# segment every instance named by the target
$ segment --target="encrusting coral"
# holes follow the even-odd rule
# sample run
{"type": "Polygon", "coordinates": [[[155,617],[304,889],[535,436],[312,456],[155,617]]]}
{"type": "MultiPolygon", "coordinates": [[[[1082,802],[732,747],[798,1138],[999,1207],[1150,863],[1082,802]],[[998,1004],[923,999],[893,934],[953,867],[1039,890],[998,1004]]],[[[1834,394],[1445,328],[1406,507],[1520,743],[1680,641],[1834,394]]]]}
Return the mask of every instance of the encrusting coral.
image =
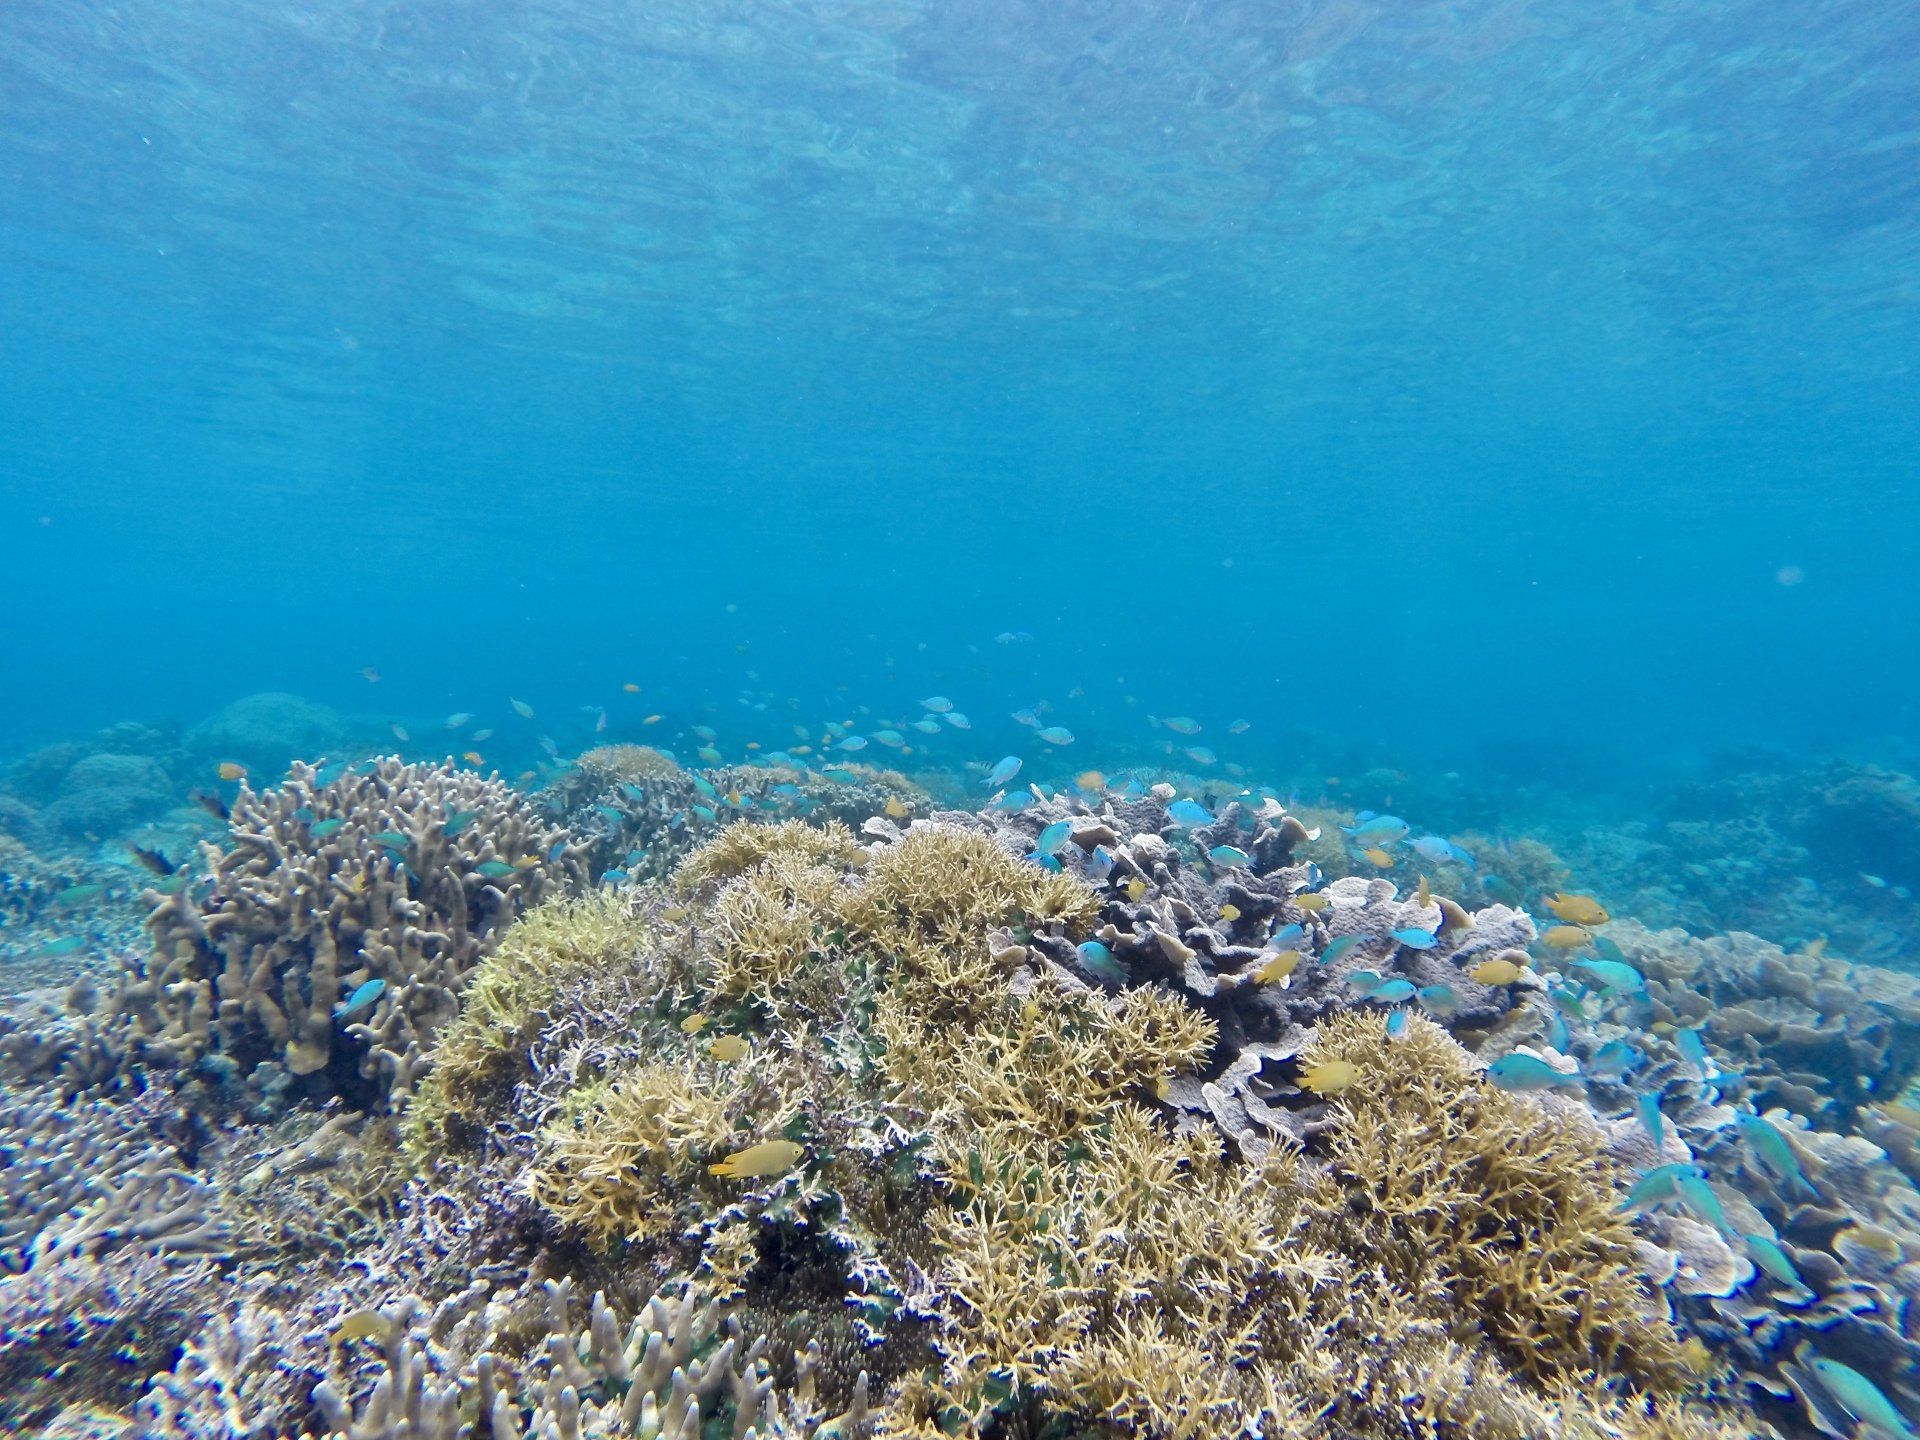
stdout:
{"type": "Polygon", "coordinates": [[[284,784],[261,793],[243,787],[230,812],[231,848],[208,853],[213,889],[203,900],[187,890],[160,898],[149,922],[155,948],[151,972],[128,983],[116,1003],[133,1021],[147,1058],[183,1066],[216,1054],[243,1077],[265,1063],[360,1103],[399,1108],[417,1078],[436,1029],[454,1019],[460,988],[506,926],[554,880],[578,872],[564,833],[546,826],[519,794],[500,782],[447,766],[385,760],[324,773],[297,763],[284,784]]]}

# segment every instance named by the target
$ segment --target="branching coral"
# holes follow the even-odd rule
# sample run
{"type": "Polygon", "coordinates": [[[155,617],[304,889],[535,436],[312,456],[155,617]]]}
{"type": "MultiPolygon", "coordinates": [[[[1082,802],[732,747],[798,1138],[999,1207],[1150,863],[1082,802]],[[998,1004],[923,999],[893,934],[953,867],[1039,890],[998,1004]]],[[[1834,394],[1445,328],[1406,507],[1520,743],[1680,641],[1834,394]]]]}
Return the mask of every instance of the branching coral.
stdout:
{"type": "Polygon", "coordinates": [[[296,763],[286,784],[266,792],[243,791],[231,810],[232,849],[208,854],[215,888],[203,902],[185,892],[164,898],[149,920],[156,951],[151,973],[135,977],[118,1001],[144,1034],[148,1054],[181,1064],[216,1051],[245,1073],[268,1060],[357,1102],[398,1107],[422,1071],[435,1031],[455,1016],[460,988],[503,929],[556,880],[578,875],[563,835],[545,826],[519,795],[500,782],[445,766],[410,765],[388,758],[329,777],[296,763]]]}
{"type": "Polygon", "coordinates": [[[1633,1226],[1619,1203],[1624,1187],[1599,1129],[1575,1108],[1552,1114],[1539,1102],[1499,1090],[1480,1077],[1471,1058],[1437,1024],[1411,1018],[1402,1034],[1389,1040],[1380,1015],[1348,1014],[1327,1020],[1299,1060],[1303,1068],[1334,1063],[1354,1066],[1355,1081],[1337,1095],[1338,1120],[1323,1136],[1331,1169],[1353,1198],[1339,1214],[1344,1250],[1366,1255],[1413,1294],[1441,1284],[1462,1317],[1496,1341],[1512,1366],[1540,1378],[1570,1377],[1591,1366],[1636,1375],[1662,1389],[1679,1388],[1688,1377],[1679,1339],[1660,1311],[1638,1266],[1633,1226]]]}

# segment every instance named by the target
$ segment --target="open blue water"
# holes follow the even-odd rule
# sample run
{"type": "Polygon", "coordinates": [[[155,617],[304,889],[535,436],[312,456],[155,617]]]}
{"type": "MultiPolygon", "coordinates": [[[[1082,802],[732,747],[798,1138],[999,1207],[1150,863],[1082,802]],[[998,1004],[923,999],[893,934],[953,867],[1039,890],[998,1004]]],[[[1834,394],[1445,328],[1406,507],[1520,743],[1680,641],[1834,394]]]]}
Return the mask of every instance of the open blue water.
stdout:
{"type": "Polygon", "coordinates": [[[1920,7],[1879,3],[1240,3],[428,3],[15,0],[0,20],[0,733],[26,741],[128,717],[191,716],[268,686],[394,715],[530,698],[555,711],[604,701],[627,678],[728,704],[741,689],[897,707],[939,684],[995,715],[1044,697],[1090,731],[1127,728],[1127,708],[1253,720],[1246,744],[1290,726],[1447,753],[1517,738],[1552,748],[1903,743],[1915,727],[1920,441],[1920,7]]]}

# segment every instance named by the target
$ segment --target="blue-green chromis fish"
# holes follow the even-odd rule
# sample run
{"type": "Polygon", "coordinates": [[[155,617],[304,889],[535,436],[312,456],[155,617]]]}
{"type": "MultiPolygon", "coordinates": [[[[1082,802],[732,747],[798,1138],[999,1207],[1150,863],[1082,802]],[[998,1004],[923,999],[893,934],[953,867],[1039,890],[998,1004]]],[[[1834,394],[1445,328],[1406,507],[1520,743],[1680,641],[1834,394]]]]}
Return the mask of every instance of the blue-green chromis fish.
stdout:
{"type": "Polygon", "coordinates": [[[1497,1060],[1486,1072],[1493,1083],[1506,1090],[1520,1090],[1556,1086],[1579,1087],[1583,1082],[1578,1072],[1563,1072],[1538,1057],[1516,1052],[1497,1060]]]}
{"type": "Polygon", "coordinates": [[[1580,959],[1569,965],[1569,970],[1584,970],[1599,980],[1609,993],[1636,993],[1645,989],[1645,977],[1632,965],[1617,961],[1580,959]]]}
{"type": "Polygon", "coordinates": [[[1684,1177],[1698,1177],[1702,1172],[1697,1165],[1687,1162],[1674,1162],[1659,1166],[1643,1174],[1630,1190],[1624,1203],[1625,1207],[1642,1207],[1658,1203],[1675,1195],[1677,1181],[1684,1177]]]}
{"type": "Polygon", "coordinates": [[[1660,1096],[1656,1093],[1643,1093],[1636,1097],[1635,1104],[1636,1113],[1643,1127],[1652,1139],[1657,1151],[1664,1145],[1664,1118],[1660,1109],[1660,1096]]]}
{"type": "Polygon", "coordinates": [[[1768,1237],[1750,1234],[1743,1237],[1748,1254],[1759,1269],[1781,1284],[1804,1290],[1808,1289],[1790,1258],[1776,1242],[1768,1237]]]}
{"type": "Polygon", "coordinates": [[[1703,1175],[1697,1173],[1677,1177],[1674,1182],[1675,1192],[1682,1205],[1696,1217],[1724,1233],[1729,1233],[1729,1226],[1723,1207],[1703,1175]]]}
{"type": "Polygon", "coordinates": [[[1790,1143],[1778,1129],[1765,1119],[1753,1114],[1741,1114],[1737,1122],[1741,1135],[1764,1167],[1778,1180],[1798,1186],[1810,1196],[1817,1193],[1805,1176],[1796,1153],[1790,1143]]]}
{"type": "Polygon", "coordinates": [[[1813,1355],[1803,1346],[1800,1355],[1832,1397],[1850,1414],[1878,1436],[1894,1437],[1898,1440],[1920,1440],[1906,1418],[1877,1386],[1863,1374],[1839,1362],[1813,1355]]]}

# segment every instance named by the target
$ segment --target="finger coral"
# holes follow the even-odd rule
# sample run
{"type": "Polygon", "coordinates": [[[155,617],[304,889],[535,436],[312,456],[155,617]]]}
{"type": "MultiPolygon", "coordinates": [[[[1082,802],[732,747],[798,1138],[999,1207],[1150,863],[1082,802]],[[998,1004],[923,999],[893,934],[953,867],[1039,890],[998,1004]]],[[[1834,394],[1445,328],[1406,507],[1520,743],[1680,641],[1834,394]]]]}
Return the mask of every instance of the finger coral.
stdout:
{"type": "Polygon", "coordinates": [[[183,1065],[215,1052],[243,1076],[270,1062],[316,1089],[370,1105],[399,1108],[421,1071],[435,1031],[453,1018],[464,982],[503,930],[553,883],[578,874],[564,835],[544,824],[521,796],[500,782],[445,766],[388,759],[324,774],[297,763],[283,785],[259,793],[244,786],[230,813],[230,849],[208,853],[213,889],[203,900],[186,891],[162,898],[148,921],[155,949],[150,971],[126,987],[118,1007],[135,1019],[149,1057],[183,1065]]]}

